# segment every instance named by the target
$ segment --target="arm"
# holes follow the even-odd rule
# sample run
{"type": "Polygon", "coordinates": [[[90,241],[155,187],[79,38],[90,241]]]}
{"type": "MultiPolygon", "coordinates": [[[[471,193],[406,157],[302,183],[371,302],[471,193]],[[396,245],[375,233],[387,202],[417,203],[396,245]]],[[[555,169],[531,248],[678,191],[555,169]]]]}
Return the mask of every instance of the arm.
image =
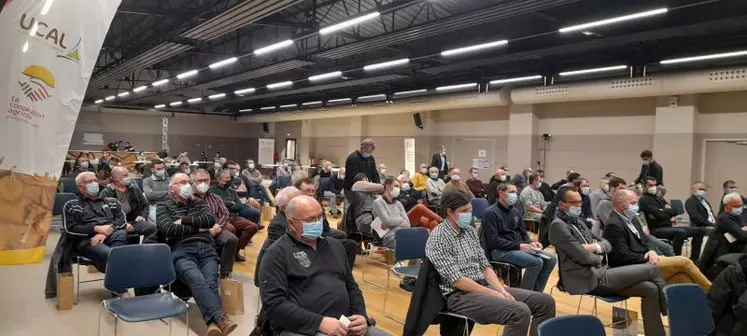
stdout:
{"type": "Polygon", "coordinates": [[[728,215],[723,215],[724,218],[720,218],[717,221],[720,228],[730,234],[739,241],[743,242],[747,241],[747,232],[743,231],[741,227],[736,223],[732,221],[728,220],[728,215]]]}
{"type": "Polygon", "coordinates": [[[496,250],[508,251],[509,250],[520,250],[520,243],[511,241],[501,237],[500,234],[501,228],[501,224],[499,221],[499,217],[493,210],[484,212],[482,227],[486,245],[489,251],[496,250]]]}
{"type": "Polygon", "coordinates": [[[263,179],[261,173],[259,172],[260,171],[255,169],[254,171],[249,171],[249,177],[248,175],[249,180],[257,184],[257,185],[261,185],[261,183],[263,179]]]}
{"type": "Polygon", "coordinates": [[[206,201],[200,201],[192,200],[191,202],[192,206],[189,210],[186,216],[182,217],[182,225],[189,226],[198,229],[211,229],[216,222],[216,218],[212,214],[212,212],[208,205],[206,201]]]}
{"type": "Polygon", "coordinates": [[[642,165],[641,169],[638,176],[634,182],[634,184],[640,184],[644,181],[641,180],[646,177],[643,175],[645,174],[646,166],[644,165],[642,165]]]}
{"type": "Polygon", "coordinates": [[[584,249],[583,245],[573,236],[567,224],[559,221],[554,221],[550,224],[549,235],[549,242],[558,249],[565,251],[574,261],[581,265],[594,266],[599,265],[602,261],[602,257],[584,249]]]}
{"type": "Polygon", "coordinates": [[[557,190],[565,184],[567,183],[567,180],[563,179],[553,184],[551,187],[552,190],[557,190]]]}
{"type": "Polygon", "coordinates": [[[710,226],[711,224],[706,217],[702,216],[699,210],[699,207],[700,203],[695,197],[691,197],[686,200],[685,205],[685,209],[690,219],[691,223],[695,226],[703,227],[706,226],[710,226]]]}
{"type": "Polygon", "coordinates": [[[149,177],[143,180],[143,190],[147,199],[152,202],[153,201],[161,200],[168,195],[168,191],[153,191],[153,179],[149,177]]]}
{"type": "MultiPolygon", "coordinates": [[[[230,214],[228,210],[225,206],[221,199],[217,199],[216,205],[216,209],[212,209],[214,210],[215,223],[224,228],[228,222],[230,214]]],[[[212,194],[213,197],[218,195],[212,194]]]]}
{"type": "Polygon", "coordinates": [[[363,181],[359,181],[354,183],[351,190],[355,192],[360,192],[358,191],[366,192],[370,192],[378,194],[382,194],[384,191],[384,186],[380,184],[376,183],[369,182],[363,181]]]}
{"type": "Polygon", "coordinates": [[[84,211],[79,201],[70,201],[65,207],[63,223],[67,232],[72,235],[84,237],[92,237],[96,234],[94,225],[87,225],[81,221],[84,214],[84,211]]]}
{"type": "Polygon", "coordinates": [[[190,226],[185,225],[175,224],[176,219],[171,214],[165,204],[158,204],[156,216],[158,230],[165,238],[179,238],[195,234],[199,232],[199,230],[190,226]]]}
{"type": "MultiPolygon", "coordinates": [[[[377,198],[373,203],[373,212],[375,217],[381,219],[382,223],[389,227],[397,227],[402,226],[409,222],[406,216],[402,218],[398,216],[390,216],[385,209],[386,203],[382,198],[377,198]]],[[[401,203],[397,203],[398,207],[402,207],[401,203]]],[[[398,214],[402,214],[398,210],[398,214]]],[[[404,210],[404,208],[401,209],[404,210]]]]}
{"type": "Polygon", "coordinates": [[[617,223],[606,226],[603,235],[606,240],[609,241],[613,249],[612,255],[613,253],[621,263],[625,265],[641,264],[646,262],[645,254],[640,254],[632,251],[625,238],[625,229],[617,223]]]}
{"type": "MultiPolygon", "coordinates": [[[[268,227],[268,235],[267,239],[273,242],[281,237],[287,232],[287,226],[286,222],[276,221],[274,217],[268,227]]],[[[269,244],[266,246],[270,246],[269,244]]]]}
{"type": "Polygon", "coordinates": [[[267,316],[267,320],[271,320],[276,325],[284,330],[307,335],[315,335],[323,320],[323,316],[311,312],[300,307],[289,300],[287,291],[288,287],[287,274],[287,268],[283,254],[284,252],[281,246],[273,245],[273,248],[267,249],[260,264],[259,279],[260,293],[263,307],[267,316]]]}
{"type": "Polygon", "coordinates": [[[660,209],[652,197],[642,197],[639,201],[640,211],[644,212],[647,216],[652,216],[657,219],[662,220],[670,220],[674,215],[664,209],[660,209]]]}
{"type": "Polygon", "coordinates": [[[112,212],[113,216],[113,225],[115,229],[123,229],[127,223],[125,215],[122,209],[121,203],[115,198],[105,198],[112,212]]]}
{"type": "Polygon", "coordinates": [[[222,197],[226,206],[229,211],[234,212],[239,212],[243,209],[244,205],[242,203],[235,190],[229,188],[226,192],[228,193],[227,197],[222,197]]]}

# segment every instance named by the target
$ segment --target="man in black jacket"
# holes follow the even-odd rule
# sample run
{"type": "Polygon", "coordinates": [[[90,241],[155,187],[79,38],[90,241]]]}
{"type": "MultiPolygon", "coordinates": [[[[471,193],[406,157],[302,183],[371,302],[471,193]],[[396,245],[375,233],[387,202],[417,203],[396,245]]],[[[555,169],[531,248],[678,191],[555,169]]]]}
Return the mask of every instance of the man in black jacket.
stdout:
{"type": "Polygon", "coordinates": [[[566,178],[562,179],[551,186],[551,190],[557,190],[561,187],[573,181],[581,175],[577,174],[573,168],[569,168],[566,172],[566,178]],[[575,173],[574,177],[570,176],[575,173]]]}
{"type": "Polygon", "coordinates": [[[550,185],[545,182],[545,174],[544,170],[538,168],[537,173],[539,180],[541,183],[540,187],[538,189],[542,194],[545,201],[549,202],[553,200],[555,196],[555,194],[552,189],[550,185]]]}
{"type": "Polygon", "coordinates": [[[368,138],[361,142],[360,149],[353,152],[347,157],[345,165],[346,172],[344,182],[344,189],[346,194],[350,191],[354,182],[354,176],[360,173],[365,174],[369,181],[375,183],[381,183],[379,174],[375,160],[372,154],[376,147],[375,143],[372,139],[368,138]]]}
{"type": "Polygon", "coordinates": [[[726,236],[729,243],[729,252],[736,253],[742,252],[747,253],[747,224],[742,219],[742,214],[745,207],[740,194],[728,194],[723,198],[724,211],[717,217],[716,224],[720,233],[726,236]]]}
{"type": "Polygon", "coordinates": [[[635,181],[636,184],[645,184],[645,182],[648,177],[652,177],[656,179],[658,185],[663,185],[663,169],[661,165],[653,159],[652,151],[648,150],[644,150],[640,155],[642,161],[642,165],[641,170],[638,177],[635,181]]]}
{"type": "Polygon", "coordinates": [[[658,238],[672,240],[675,255],[681,255],[683,244],[686,239],[692,237],[692,252],[690,257],[693,261],[697,261],[700,255],[703,238],[707,232],[707,228],[690,226],[684,227],[675,227],[671,224],[676,223],[677,213],[665,199],[657,195],[657,180],[653,177],[649,177],[645,179],[644,193],[640,198],[639,203],[641,212],[645,215],[649,229],[652,235],[658,238]]]}
{"type": "Polygon", "coordinates": [[[439,172],[439,178],[443,179],[448,174],[449,170],[448,159],[446,155],[446,150],[447,148],[444,144],[441,148],[440,152],[433,154],[430,167],[434,167],[438,168],[439,172]]]}
{"type": "Polygon", "coordinates": [[[148,221],[150,205],[143,193],[138,187],[136,183],[129,177],[130,173],[126,167],[122,166],[116,166],[112,168],[111,177],[111,184],[100,193],[100,197],[109,197],[118,199],[122,206],[122,210],[125,214],[127,223],[125,228],[127,232],[142,235],[144,240],[148,239],[156,233],[157,229],[156,225],[148,221]]]}
{"type": "Polygon", "coordinates": [[[720,273],[714,281],[712,288],[708,295],[709,306],[711,310],[716,329],[711,335],[718,336],[747,335],[747,281],[747,255],[742,255],[736,260],[736,264],[729,266],[720,273]]]}
{"type": "Polygon", "coordinates": [[[706,185],[701,181],[697,181],[691,186],[692,196],[688,198],[685,204],[685,208],[690,220],[691,224],[698,227],[705,227],[710,228],[714,226],[716,221],[714,212],[710,204],[706,198],[706,185]]]}

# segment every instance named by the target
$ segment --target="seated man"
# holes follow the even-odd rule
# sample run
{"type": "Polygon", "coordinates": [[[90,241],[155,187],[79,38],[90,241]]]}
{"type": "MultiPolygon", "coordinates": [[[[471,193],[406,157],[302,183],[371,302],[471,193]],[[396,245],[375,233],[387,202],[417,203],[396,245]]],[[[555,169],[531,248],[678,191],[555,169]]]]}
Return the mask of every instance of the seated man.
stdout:
{"type": "Polygon", "coordinates": [[[210,192],[217,195],[222,198],[226,207],[229,211],[229,222],[231,225],[226,227],[226,230],[230,231],[236,235],[239,239],[237,247],[236,260],[241,261],[245,261],[244,257],[240,256],[239,251],[243,250],[250,243],[252,238],[260,228],[258,224],[259,217],[256,218],[257,222],[254,222],[246,218],[247,213],[246,209],[251,209],[258,212],[257,210],[247,205],[242,204],[235,190],[230,187],[231,179],[229,172],[227,170],[223,170],[218,173],[215,186],[209,189],[210,192]]]}
{"type": "Polygon", "coordinates": [[[642,297],[642,313],[644,328],[648,336],[666,336],[660,314],[667,311],[661,291],[667,284],[653,265],[641,264],[609,268],[605,263],[604,255],[611,252],[612,247],[608,241],[592,233],[581,217],[582,197],[573,187],[565,186],[559,189],[557,196],[559,201],[556,216],[549,227],[549,241],[555,248],[558,254],[560,280],[558,286],[573,295],[588,294],[594,295],[638,297],[642,297]]]}
{"type": "Polygon", "coordinates": [[[368,326],[364,298],[348,266],[343,246],[336,239],[326,239],[322,237],[322,208],[312,196],[301,195],[291,200],[286,209],[288,232],[267,249],[260,265],[260,295],[267,320],[270,324],[274,334],[285,336],[298,335],[328,335],[333,336],[356,335],[386,335],[384,331],[368,326]],[[343,315],[351,322],[346,327],[338,320],[343,315]]]}
{"type": "Polygon", "coordinates": [[[500,281],[487,259],[475,229],[471,224],[473,219],[471,210],[470,199],[464,193],[456,190],[444,193],[441,201],[447,217],[444,222],[438,225],[429,236],[426,246],[426,254],[441,278],[440,289],[446,301],[447,311],[473,318],[483,323],[504,325],[503,336],[526,336],[528,331],[531,336],[537,336],[537,325],[555,316],[555,301],[548,294],[517,288],[505,287],[500,281]]]}
{"type": "MultiPolygon", "coordinates": [[[[104,198],[99,196],[99,185],[94,172],[82,172],[75,177],[76,185],[80,192],[80,196],[76,199],[69,202],[65,207],[65,230],[73,239],[72,247],[77,253],[92,260],[96,269],[103,273],[106,269],[109,251],[112,247],[127,245],[127,234],[124,230],[126,223],[121,204],[114,198],[104,198]]],[[[123,294],[126,292],[124,288],[119,294],[123,294]]]]}
{"type": "Polygon", "coordinates": [[[524,220],[530,220],[535,222],[539,222],[545,209],[547,208],[548,204],[544,199],[544,197],[538,189],[541,183],[536,175],[533,174],[528,176],[528,184],[521,192],[520,199],[524,206],[524,214],[521,215],[524,220]]]}
{"type": "Polygon", "coordinates": [[[417,201],[421,198],[416,195],[416,191],[412,187],[409,179],[406,175],[402,174],[397,178],[400,183],[400,187],[401,191],[396,200],[402,204],[406,211],[410,211],[419,202],[417,201]]]}
{"type": "Polygon", "coordinates": [[[111,172],[108,170],[99,170],[96,174],[96,176],[98,180],[100,193],[110,185],[111,181],[111,172]]]}
{"type": "Polygon", "coordinates": [[[604,231],[604,238],[611,243],[612,249],[608,255],[610,267],[616,267],[648,263],[657,267],[662,277],[670,284],[679,283],[696,283],[708,294],[712,283],[705,277],[691,260],[685,257],[679,256],[668,257],[660,256],[654,251],[646,247],[645,233],[637,219],[638,207],[638,202],[636,194],[629,190],[616,191],[613,197],[614,211],[609,220],[604,231]]]}
{"type": "Polygon", "coordinates": [[[167,173],[165,163],[160,159],[156,158],[151,160],[151,175],[143,179],[143,192],[150,205],[149,218],[154,221],[156,216],[156,205],[161,202],[169,199],[169,177],[167,173]]]}
{"type": "Polygon", "coordinates": [[[508,181],[508,176],[505,170],[499,167],[493,175],[489,180],[489,184],[486,193],[486,198],[490,204],[496,203],[497,198],[497,189],[498,185],[504,182],[508,181]]]}
{"type": "MultiPolygon", "coordinates": [[[[231,232],[236,232],[234,227],[232,231],[227,230],[232,225],[229,220],[229,213],[222,199],[209,191],[210,181],[209,172],[203,169],[198,169],[191,173],[191,181],[195,188],[194,193],[194,198],[205,202],[209,207],[216,222],[213,227],[211,232],[214,238],[216,245],[220,250],[221,254],[220,271],[221,277],[228,277],[232,271],[235,260],[239,260],[243,261],[243,257],[239,258],[237,247],[239,243],[238,238],[231,232]]],[[[248,221],[242,217],[234,216],[242,221],[248,221]]]]}
{"type": "Polygon", "coordinates": [[[156,225],[148,221],[149,211],[150,207],[147,200],[135,182],[129,177],[130,173],[126,167],[122,166],[114,166],[111,172],[111,179],[112,183],[100,193],[101,197],[108,198],[115,198],[120,202],[127,221],[126,228],[126,232],[142,235],[144,241],[150,238],[157,232],[156,225]]]}
{"type": "Polygon", "coordinates": [[[470,200],[476,197],[474,195],[470,190],[466,184],[461,180],[461,174],[460,169],[456,168],[452,168],[449,172],[450,179],[446,184],[444,188],[444,192],[448,190],[453,189],[459,190],[470,196],[470,200]]]}
{"type": "Polygon", "coordinates": [[[691,225],[698,227],[703,227],[710,228],[714,227],[716,221],[714,212],[706,197],[706,186],[704,182],[700,181],[696,181],[691,187],[692,194],[685,203],[685,208],[690,220],[691,225]]]}
{"type": "Polygon", "coordinates": [[[423,192],[425,190],[427,181],[429,179],[428,174],[428,165],[424,163],[420,165],[420,170],[411,177],[411,181],[413,189],[419,192],[423,192]]]}
{"type": "Polygon", "coordinates": [[[213,246],[213,238],[210,231],[214,230],[215,220],[207,203],[194,197],[189,177],[181,173],[176,173],[170,180],[170,198],[158,204],[157,211],[157,224],[160,238],[171,247],[172,255],[177,278],[188,286],[197,304],[207,326],[206,336],[217,336],[228,335],[238,326],[223,310],[218,288],[219,258],[213,246]]]}
{"type": "Polygon", "coordinates": [[[340,211],[338,211],[338,203],[343,197],[342,192],[344,184],[345,174],[346,170],[343,166],[336,174],[332,173],[328,180],[327,184],[327,188],[323,192],[323,196],[328,197],[329,201],[330,212],[333,216],[333,218],[340,218],[340,211]]]}
{"type": "Polygon", "coordinates": [[[599,189],[594,190],[590,193],[589,197],[590,201],[592,215],[594,219],[598,219],[596,211],[600,201],[604,199],[611,199],[610,192],[609,180],[606,176],[600,180],[599,189]]]}
{"type": "Polygon", "coordinates": [[[239,174],[240,166],[238,163],[229,160],[226,164],[231,175],[236,182],[236,186],[235,188],[237,192],[246,192],[248,197],[257,201],[261,205],[269,204],[271,200],[265,188],[262,184],[262,175],[260,171],[256,169],[253,159],[249,159],[247,162],[247,168],[239,174]]]}
{"type": "Polygon", "coordinates": [[[649,229],[652,235],[659,238],[672,240],[675,255],[681,255],[684,242],[686,239],[692,237],[692,252],[690,258],[696,263],[700,255],[701,247],[704,235],[708,232],[706,228],[689,226],[690,227],[674,227],[673,225],[676,221],[677,212],[668,203],[664,198],[656,195],[657,191],[657,182],[655,178],[650,177],[645,180],[646,185],[645,192],[639,199],[640,210],[646,217],[649,229]]]}
{"type": "Polygon", "coordinates": [[[374,221],[373,208],[373,203],[377,196],[384,192],[384,188],[381,184],[369,182],[365,174],[359,173],[354,178],[354,183],[350,191],[346,196],[351,204],[348,215],[352,215],[358,231],[370,236],[372,235],[371,223],[374,221]]]}
{"type": "MultiPolygon", "coordinates": [[[[486,247],[493,261],[509,263],[526,270],[522,279],[521,288],[534,291],[543,292],[549,277],[557,261],[555,255],[542,251],[542,243],[531,241],[526,231],[520,207],[514,205],[518,203],[517,187],[510,183],[503,183],[498,186],[498,201],[487,209],[483,216],[482,228],[486,247]]],[[[536,175],[530,175],[530,183],[536,183],[536,175]]],[[[523,193],[530,188],[525,188],[523,193]]]]}
{"type": "MultiPolygon", "coordinates": [[[[723,196],[727,196],[725,195],[732,193],[740,194],[740,195],[742,199],[743,203],[747,204],[747,197],[741,196],[739,189],[736,182],[732,180],[726,180],[723,184],[723,196]]],[[[724,205],[722,202],[720,205],[719,214],[720,214],[725,211],[724,210],[724,205]]]]}
{"type": "Polygon", "coordinates": [[[428,202],[430,206],[440,207],[441,203],[441,198],[443,191],[445,187],[445,183],[439,176],[439,169],[435,167],[431,167],[429,170],[429,178],[426,182],[426,189],[425,187],[428,202]]]}
{"type": "Polygon", "coordinates": [[[729,251],[732,253],[747,253],[747,224],[741,218],[744,208],[744,204],[741,195],[736,193],[732,193],[724,196],[723,200],[724,210],[716,219],[717,232],[725,236],[729,244],[729,251]]]}
{"type": "Polygon", "coordinates": [[[479,178],[479,170],[473,166],[469,171],[469,177],[465,182],[469,189],[476,198],[485,198],[485,189],[484,184],[479,178]]]}

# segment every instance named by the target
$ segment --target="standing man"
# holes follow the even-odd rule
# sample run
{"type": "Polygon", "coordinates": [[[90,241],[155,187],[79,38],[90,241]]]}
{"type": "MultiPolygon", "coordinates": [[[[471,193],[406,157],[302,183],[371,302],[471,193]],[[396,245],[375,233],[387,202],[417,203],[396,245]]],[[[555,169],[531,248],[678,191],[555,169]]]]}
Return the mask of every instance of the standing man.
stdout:
{"type": "Polygon", "coordinates": [[[101,192],[101,197],[107,197],[116,198],[120,203],[126,218],[127,223],[125,228],[128,233],[134,233],[143,236],[143,240],[148,239],[156,233],[157,229],[156,225],[148,221],[149,211],[150,207],[146,198],[135,182],[129,177],[130,173],[126,167],[122,166],[116,166],[112,168],[111,184],[101,192]]]}
{"type": "Polygon", "coordinates": [[[576,179],[581,174],[577,174],[573,168],[569,168],[566,172],[566,178],[562,179],[551,186],[552,191],[553,190],[557,190],[561,187],[574,180],[575,178],[571,178],[571,174],[576,174],[576,179]]]}
{"type": "Polygon", "coordinates": [[[637,179],[635,180],[635,184],[645,184],[648,177],[652,177],[656,179],[658,185],[663,185],[663,169],[661,165],[653,159],[652,151],[648,150],[641,151],[640,157],[642,161],[642,165],[641,170],[637,179]]]}
{"type": "Polygon", "coordinates": [[[685,203],[685,208],[688,215],[693,226],[710,228],[715,226],[716,222],[716,216],[710,204],[706,198],[706,186],[704,182],[700,181],[696,181],[691,187],[692,194],[685,203]]]}
{"type": "Polygon", "coordinates": [[[539,188],[538,189],[542,194],[545,200],[545,201],[549,202],[553,200],[555,196],[555,194],[549,184],[545,182],[545,174],[544,170],[540,169],[539,168],[536,172],[539,180],[541,184],[539,188]]]}
{"type": "Polygon", "coordinates": [[[360,173],[364,173],[371,183],[381,183],[380,177],[375,160],[372,154],[376,147],[375,143],[372,139],[368,138],[361,142],[360,149],[353,152],[347,157],[345,165],[346,170],[344,188],[346,194],[350,191],[354,182],[354,176],[360,173]]]}
{"type": "Polygon", "coordinates": [[[439,178],[443,179],[445,175],[447,175],[449,171],[448,159],[446,155],[447,147],[442,144],[440,152],[434,154],[432,158],[431,165],[429,166],[438,168],[438,174],[439,178]]]}

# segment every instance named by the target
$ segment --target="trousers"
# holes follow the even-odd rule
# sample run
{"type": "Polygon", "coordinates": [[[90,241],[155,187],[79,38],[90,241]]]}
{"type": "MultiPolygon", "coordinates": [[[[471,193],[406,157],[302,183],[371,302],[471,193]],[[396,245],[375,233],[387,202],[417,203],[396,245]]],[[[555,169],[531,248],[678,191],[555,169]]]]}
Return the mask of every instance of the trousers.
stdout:
{"type": "Polygon", "coordinates": [[[188,286],[206,324],[217,323],[223,315],[223,310],[219,292],[218,280],[219,272],[219,259],[214,247],[208,244],[197,242],[190,242],[172,247],[172,256],[177,277],[180,281],[188,286]]]}
{"type": "Polygon", "coordinates": [[[147,240],[156,234],[157,230],[157,226],[153,223],[148,221],[135,221],[129,222],[133,227],[133,233],[138,234],[143,236],[143,241],[147,240]]]}
{"type": "Polygon", "coordinates": [[[412,227],[424,227],[430,231],[444,220],[426,206],[422,204],[416,204],[408,213],[408,218],[412,227]]]}
{"type": "Polygon", "coordinates": [[[675,255],[679,256],[682,252],[682,248],[686,239],[692,237],[692,250],[690,258],[694,260],[698,260],[700,255],[702,242],[704,237],[707,232],[707,228],[703,227],[694,227],[662,227],[651,230],[651,234],[659,238],[672,240],[672,243],[675,255]]]}
{"type": "Polygon", "coordinates": [[[258,210],[248,205],[244,204],[242,210],[237,214],[240,216],[245,218],[250,221],[254,223],[260,223],[261,214],[260,210],[258,210]]]}
{"type": "Polygon", "coordinates": [[[710,291],[711,283],[708,279],[699,269],[692,260],[681,256],[677,256],[673,257],[661,257],[656,265],[661,275],[669,284],[684,283],[694,283],[701,287],[707,293],[710,291]]]}
{"type": "MultiPolygon", "coordinates": [[[[366,335],[369,336],[390,336],[390,334],[382,330],[375,327],[368,327],[367,330],[366,335]]],[[[314,335],[306,335],[292,332],[288,331],[284,331],[280,333],[280,336],[326,336],[326,334],[325,334],[318,332],[314,335]]]]}
{"type": "Polygon", "coordinates": [[[528,253],[517,250],[507,251],[492,250],[491,255],[493,261],[505,262],[515,265],[520,268],[525,270],[521,283],[521,288],[534,291],[543,292],[547,283],[549,277],[557,262],[557,258],[554,254],[543,251],[540,251],[547,259],[528,253]]]}
{"type": "Polygon", "coordinates": [[[235,256],[237,252],[238,239],[235,234],[227,230],[222,230],[219,234],[214,237],[217,249],[221,251],[220,260],[220,275],[226,275],[232,273],[235,260],[235,256]]]}
{"type": "Polygon", "coordinates": [[[339,194],[328,190],[323,191],[323,196],[329,198],[329,204],[330,210],[333,215],[338,215],[338,199],[343,197],[339,194]]]}
{"type": "Polygon", "coordinates": [[[248,244],[259,229],[259,226],[253,222],[243,217],[239,216],[230,216],[229,220],[224,229],[234,234],[238,237],[237,247],[237,251],[243,250],[248,244]]]}
{"type": "Polygon", "coordinates": [[[123,246],[128,244],[127,239],[127,232],[124,230],[116,230],[105,240],[93,247],[89,238],[80,239],[76,244],[76,250],[78,254],[92,260],[97,270],[103,273],[105,273],[109,253],[112,247],[123,246]]]}

